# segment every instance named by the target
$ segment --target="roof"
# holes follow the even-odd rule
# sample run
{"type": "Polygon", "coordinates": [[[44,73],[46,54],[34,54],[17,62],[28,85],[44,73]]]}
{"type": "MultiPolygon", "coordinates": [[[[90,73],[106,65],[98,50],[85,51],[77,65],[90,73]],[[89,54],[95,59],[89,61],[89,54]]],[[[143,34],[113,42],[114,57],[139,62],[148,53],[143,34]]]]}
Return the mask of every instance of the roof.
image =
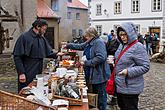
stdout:
{"type": "Polygon", "coordinates": [[[67,2],[67,7],[74,8],[84,9],[88,9],[89,8],[78,0],[72,0],[72,2],[67,2]]]}
{"type": "Polygon", "coordinates": [[[59,16],[50,8],[49,7],[43,0],[37,0],[37,16],[43,18],[59,18],[59,16]]]}

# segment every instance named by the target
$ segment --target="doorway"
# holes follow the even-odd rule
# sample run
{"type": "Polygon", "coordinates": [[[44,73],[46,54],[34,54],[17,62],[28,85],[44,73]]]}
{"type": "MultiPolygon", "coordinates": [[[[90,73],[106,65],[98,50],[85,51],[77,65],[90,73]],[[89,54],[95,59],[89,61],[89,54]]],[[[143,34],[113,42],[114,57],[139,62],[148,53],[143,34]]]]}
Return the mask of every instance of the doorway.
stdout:
{"type": "Polygon", "coordinates": [[[149,30],[150,34],[152,33],[156,33],[155,34],[157,38],[156,45],[156,52],[159,52],[159,48],[160,44],[159,46],[160,36],[160,27],[150,27],[149,30]]]}
{"type": "Polygon", "coordinates": [[[46,33],[45,32],[45,37],[48,41],[52,48],[54,49],[54,37],[55,39],[54,34],[54,27],[48,27],[46,33]]]}
{"type": "Polygon", "coordinates": [[[149,30],[150,33],[153,33],[157,34],[157,37],[160,38],[160,27],[150,27],[149,30]]]}

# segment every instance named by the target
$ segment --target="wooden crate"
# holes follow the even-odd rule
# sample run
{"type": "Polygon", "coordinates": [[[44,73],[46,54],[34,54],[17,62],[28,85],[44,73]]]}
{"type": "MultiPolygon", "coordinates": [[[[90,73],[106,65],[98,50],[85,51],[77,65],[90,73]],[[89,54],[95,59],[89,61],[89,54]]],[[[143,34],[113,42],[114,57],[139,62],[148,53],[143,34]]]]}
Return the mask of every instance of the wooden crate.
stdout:
{"type": "Polygon", "coordinates": [[[55,95],[53,95],[53,99],[61,99],[68,100],[69,101],[69,105],[82,105],[83,103],[82,99],[83,101],[82,89],[81,91],[80,89],[81,93],[80,99],[77,99],[66,97],[55,95]]]}
{"type": "Polygon", "coordinates": [[[98,94],[88,93],[88,102],[90,106],[97,108],[98,104],[98,94]]]}
{"type": "Polygon", "coordinates": [[[32,102],[32,101],[26,99],[26,98],[13,94],[3,91],[0,90],[0,110],[37,110],[38,107],[39,109],[39,107],[43,109],[44,110],[57,110],[57,108],[53,108],[45,105],[40,104],[36,102],[32,102]]]}

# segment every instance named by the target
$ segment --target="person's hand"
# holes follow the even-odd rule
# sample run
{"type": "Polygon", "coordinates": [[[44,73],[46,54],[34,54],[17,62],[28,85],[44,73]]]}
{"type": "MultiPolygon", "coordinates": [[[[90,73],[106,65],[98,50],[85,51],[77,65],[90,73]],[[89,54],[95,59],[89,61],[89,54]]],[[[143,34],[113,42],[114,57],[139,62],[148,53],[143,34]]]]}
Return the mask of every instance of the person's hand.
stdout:
{"type": "Polygon", "coordinates": [[[58,52],[57,55],[58,56],[62,56],[66,54],[62,52],[58,52]]]}
{"type": "Polygon", "coordinates": [[[83,67],[84,63],[82,60],[80,63],[83,67]]]}
{"type": "Polygon", "coordinates": [[[26,78],[25,74],[20,74],[19,76],[19,80],[21,83],[25,83],[26,82],[26,78]]]}
{"type": "Polygon", "coordinates": [[[122,75],[127,76],[128,75],[128,71],[129,70],[126,69],[122,70],[120,73],[119,71],[119,75],[122,75]]]}

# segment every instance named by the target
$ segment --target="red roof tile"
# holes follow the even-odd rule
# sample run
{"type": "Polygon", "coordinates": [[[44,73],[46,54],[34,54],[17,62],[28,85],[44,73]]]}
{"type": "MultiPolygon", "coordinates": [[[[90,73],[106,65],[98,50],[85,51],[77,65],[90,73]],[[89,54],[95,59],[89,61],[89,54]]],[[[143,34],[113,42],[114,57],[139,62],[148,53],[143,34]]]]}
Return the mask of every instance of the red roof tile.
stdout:
{"type": "Polygon", "coordinates": [[[38,17],[49,18],[59,18],[59,16],[50,8],[49,7],[43,0],[37,0],[37,15],[38,17]]]}
{"type": "Polygon", "coordinates": [[[88,9],[88,7],[86,6],[78,0],[72,0],[72,2],[67,2],[67,6],[73,8],[79,8],[84,9],[88,9]]]}

